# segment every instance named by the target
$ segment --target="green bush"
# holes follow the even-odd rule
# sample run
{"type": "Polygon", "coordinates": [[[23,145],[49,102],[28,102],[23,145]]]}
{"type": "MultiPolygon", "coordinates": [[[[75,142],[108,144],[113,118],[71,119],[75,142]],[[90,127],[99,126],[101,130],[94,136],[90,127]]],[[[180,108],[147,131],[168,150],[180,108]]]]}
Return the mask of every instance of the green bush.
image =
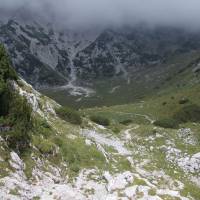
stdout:
{"type": "Polygon", "coordinates": [[[82,119],[79,113],[76,111],[68,107],[61,107],[57,109],[56,112],[60,118],[61,117],[64,120],[73,124],[81,125],[82,123],[82,119]]]}
{"type": "Polygon", "coordinates": [[[91,121],[92,121],[100,125],[107,126],[111,125],[110,124],[110,120],[108,118],[101,116],[93,115],[91,116],[90,117],[91,121]]]}
{"type": "Polygon", "coordinates": [[[43,154],[52,154],[55,148],[55,146],[50,140],[42,138],[43,137],[38,136],[34,136],[33,139],[33,145],[43,154]]]}
{"type": "Polygon", "coordinates": [[[26,99],[20,96],[16,95],[14,95],[12,100],[10,104],[9,115],[9,123],[13,130],[5,134],[8,142],[8,144],[11,148],[16,149],[20,151],[22,151],[29,147],[29,145],[33,128],[32,111],[32,110],[31,106],[27,103],[26,99]]]}
{"type": "Polygon", "coordinates": [[[180,108],[175,114],[173,114],[171,118],[167,118],[155,121],[154,123],[157,127],[158,126],[165,128],[178,128],[179,126],[179,124],[189,122],[200,122],[200,106],[199,106],[195,104],[191,104],[180,108]]]}
{"type": "Polygon", "coordinates": [[[113,133],[118,134],[120,133],[120,128],[115,126],[115,127],[112,128],[113,133]]]}
{"type": "Polygon", "coordinates": [[[190,104],[192,105],[188,105],[183,107],[178,111],[174,114],[173,118],[179,122],[179,123],[194,122],[200,122],[200,106],[199,106],[195,104],[190,104]]]}
{"type": "Polygon", "coordinates": [[[28,148],[30,143],[33,125],[32,116],[32,110],[31,106],[27,103],[26,99],[22,97],[13,90],[10,83],[12,81],[17,81],[18,77],[15,71],[11,66],[10,61],[3,46],[0,44],[0,111],[1,123],[4,125],[10,125],[11,130],[6,132],[2,132],[1,135],[5,138],[7,142],[9,147],[21,152],[28,148]]]}
{"type": "Polygon", "coordinates": [[[9,107],[12,96],[11,98],[11,92],[8,86],[5,82],[3,83],[2,81],[0,84],[0,106],[1,104],[0,109],[0,116],[4,116],[8,115],[9,111],[9,107]]]}
{"type": "Polygon", "coordinates": [[[9,105],[11,98],[11,91],[9,85],[9,81],[12,80],[17,80],[17,76],[13,68],[11,67],[10,62],[10,61],[3,46],[1,44],[0,46],[0,106],[0,116],[4,116],[8,114],[9,110],[9,105]]]}
{"type": "Polygon", "coordinates": [[[52,154],[55,148],[53,143],[47,140],[43,139],[39,145],[39,150],[40,150],[42,154],[52,154]]]}
{"type": "Polygon", "coordinates": [[[171,128],[175,129],[179,127],[179,123],[175,120],[172,118],[167,118],[159,120],[158,120],[154,122],[154,125],[159,126],[165,128],[171,128]]]}
{"type": "Polygon", "coordinates": [[[31,141],[34,134],[40,134],[45,137],[43,143],[40,140],[40,151],[47,153],[51,152],[53,147],[51,143],[46,140],[45,139],[49,137],[52,133],[52,129],[51,128],[46,121],[35,118],[33,120],[32,113],[32,107],[28,103],[26,99],[13,90],[10,83],[12,81],[17,81],[18,77],[14,69],[10,66],[10,61],[3,46],[0,44],[0,121],[1,125],[8,125],[11,129],[10,131],[6,131],[1,133],[0,132],[1,136],[5,138],[9,147],[23,154],[30,146],[31,141]]]}
{"type": "Polygon", "coordinates": [[[132,123],[134,121],[131,119],[127,119],[119,122],[124,125],[128,125],[132,123]]]}
{"type": "Polygon", "coordinates": [[[34,125],[34,134],[37,135],[41,135],[45,137],[43,138],[47,138],[49,137],[53,134],[53,130],[52,129],[46,120],[38,118],[36,120],[35,118],[34,125]]]}
{"type": "Polygon", "coordinates": [[[3,80],[4,82],[8,80],[17,80],[18,78],[16,73],[14,69],[12,68],[10,63],[11,63],[9,58],[6,52],[4,47],[1,44],[0,47],[0,73],[1,81],[3,80]]]}
{"type": "Polygon", "coordinates": [[[60,152],[62,153],[62,157],[68,164],[69,169],[73,174],[77,174],[81,168],[89,168],[97,166],[101,166],[105,164],[105,159],[102,153],[97,150],[95,146],[91,145],[92,146],[86,146],[84,140],[79,138],[79,139],[72,140],[68,139],[64,139],[60,137],[57,136],[55,139],[55,144],[59,146],[60,152]]]}
{"type": "Polygon", "coordinates": [[[185,104],[189,102],[189,99],[185,98],[183,98],[179,100],[179,104],[185,104]]]}

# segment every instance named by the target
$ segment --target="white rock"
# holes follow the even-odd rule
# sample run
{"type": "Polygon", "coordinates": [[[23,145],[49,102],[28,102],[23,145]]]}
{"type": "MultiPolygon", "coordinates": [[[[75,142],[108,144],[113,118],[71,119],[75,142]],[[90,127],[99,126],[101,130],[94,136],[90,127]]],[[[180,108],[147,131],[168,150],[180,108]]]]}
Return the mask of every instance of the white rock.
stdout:
{"type": "Polygon", "coordinates": [[[136,185],[131,187],[126,188],[124,192],[127,197],[131,199],[132,198],[136,195],[137,187],[139,186],[136,185]]]}
{"type": "Polygon", "coordinates": [[[24,168],[24,164],[17,154],[15,152],[11,152],[10,154],[11,158],[10,165],[17,170],[23,170],[24,168]]]}
{"type": "Polygon", "coordinates": [[[195,154],[191,157],[198,159],[200,159],[200,152],[195,154]]]}
{"type": "Polygon", "coordinates": [[[111,192],[117,190],[124,189],[127,185],[132,183],[133,182],[133,178],[132,174],[128,171],[126,172],[125,172],[121,174],[119,174],[113,177],[108,173],[110,172],[106,172],[104,175],[104,176],[107,181],[108,182],[107,187],[108,192],[111,192]]]}
{"type": "Polygon", "coordinates": [[[178,132],[178,136],[182,139],[185,144],[196,145],[197,143],[193,135],[193,133],[191,129],[189,128],[181,128],[183,129],[179,129],[178,132]]]}
{"type": "Polygon", "coordinates": [[[88,139],[86,139],[85,142],[86,145],[91,146],[92,145],[92,141],[88,139]]]}
{"type": "Polygon", "coordinates": [[[152,146],[150,146],[150,151],[153,151],[154,147],[152,146]]]}
{"type": "Polygon", "coordinates": [[[130,151],[125,147],[124,146],[124,142],[120,140],[117,138],[111,137],[107,137],[110,135],[105,135],[98,132],[94,130],[90,130],[84,129],[81,132],[81,134],[87,138],[94,140],[97,144],[110,146],[114,148],[114,149],[118,151],[118,153],[125,156],[132,155],[132,152],[130,151]]]}

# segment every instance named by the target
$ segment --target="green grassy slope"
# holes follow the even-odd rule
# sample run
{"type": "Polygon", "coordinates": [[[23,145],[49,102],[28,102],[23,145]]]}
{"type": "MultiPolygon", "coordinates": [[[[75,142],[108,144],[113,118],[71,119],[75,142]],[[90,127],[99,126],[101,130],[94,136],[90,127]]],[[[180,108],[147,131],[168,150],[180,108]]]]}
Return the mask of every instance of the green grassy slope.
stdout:
{"type": "Polygon", "coordinates": [[[171,118],[178,113],[187,106],[194,105],[200,106],[200,74],[197,70],[195,71],[199,59],[195,59],[194,61],[172,75],[172,73],[168,79],[162,86],[162,90],[160,90],[152,95],[145,97],[142,101],[138,101],[134,103],[126,104],[122,105],[98,107],[89,109],[84,109],[81,111],[87,115],[91,115],[94,113],[107,118],[111,120],[114,124],[123,122],[124,120],[128,120],[134,123],[145,124],[149,124],[156,120],[167,118],[171,118]]]}
{"type": "Polygon", "coordinates": [[[81,117],[78,112],[76,112],[71,109],[61,109],[61,118],[57,117],[50,108],[55,109],[59,107],[56,103],[33,90],[33,88],[18,78],[10,63],[7,55],[3,46],[0,46],[0,125],[1,129],[0,134],[1,139],[0,144],[3,147],[0,152],[4,159],[4,162],[0,162],[1,173],[0,177],[6,176],[8,169],[12,170],[9,163],[10,156],[9,151],[16,151],[26,164],[25,173],[29,179],[32,177],[32,171],[36,164],[35,158],[43,159],[45,163],[43,167],[47,172],[49,163],[53,165],[62,167],[63,162],[67,164],[69,167],[64,169],[68,175],[74,176],[76,174],[83,168],[89,168],[95,166],[100,167],[104,167],[105,159],[100,151],[98,151],[94,145],[88,146],[85,145],[85,139],[78,135],[82,121],[81,117]],[[27,100],[30,96],[38,107],[36,112],[33,108],[33,105],[27,100]],[[26,98],[21,96],[18,90],[25,94],[26,98]],[[2,128],[9,127],[9,130],[5,129],[2,128]]]}
{"type": "MultiPolygon", "coordinates": [[[[166,158],[166,150],[162,149],[163,147],[172,145],[175,148],[184,154],[191,156],[196,153],[200,152],[200,114],[199,110],[200,104],[200,77],[199,70],[195,70],[199,59],[195,59],[193,63],[188,64],[186,67],[171,75],[171,77],[163,86],[162,90],[152,96],[147,97],[140,101],[130,104],[111,106],[98,107],[80,110],[87,116],[99,116],[108,120],[112,123],[107,128],[112,130],[115,135],[122,138],[126,137],[125,132],[130,134],[131,139],[128,145],[129,149],[134,153],[134,161],[143,163],[144,159],[152,161],[143,166],[145,170],[151,171],[152,174],[156,170],[162,170],[168,175],[184,183],[184,187],[181,192],[182,195],[190,196],[195,199],[199,199],[200,190],[198,186],[190,181],[186,173],[176,164],[171,164],[166,158]],[[178,113],[181,117],[185,115],[188,121],[179,123],[179,129],[164,128],[153,125],[153,121],[168,118],[170,119],[178,113]],[[190,107],[192,105],[196,105],[195,109],[191,112],[199,119],[194,122],[191,115],[187,113],[186,114],[182,112],[186,107],[190,107]],[[179,130],[189,130],[189,135],[180,136],[179,130]],[[189,137],[194,138],[196,142],[195,144],[189,143],[186,142],[189,137]]],[[[166,195],[160,198],[167,199],[172,199],[166,195]]],[[[161,180],[161,186],[163,183],[161,180]]]]}

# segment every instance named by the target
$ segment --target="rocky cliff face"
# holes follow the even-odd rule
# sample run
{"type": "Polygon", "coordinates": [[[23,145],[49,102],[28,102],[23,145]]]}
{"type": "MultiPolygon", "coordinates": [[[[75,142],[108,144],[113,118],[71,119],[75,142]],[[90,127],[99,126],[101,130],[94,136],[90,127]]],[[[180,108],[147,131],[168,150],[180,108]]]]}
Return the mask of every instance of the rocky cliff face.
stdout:
{"type": "Polygon", "coordinates": [[[142,26],[138,26],[134,28],[125,27],[118,29],[110,29],[105,31],[101,33],[97,39],[89,46],[82,51],[78,53],[75,59],[75,64],[79,72],[79,77],[102,77],[109,76],[107,77],[124,74],[125,75],[138,69],[148,68],[148,67],[157,65],[163,63],[170,56],[174,54],[178,54],[199,48],[199,44],[197,40],[198,36],[185,33],[184,31],[167,28],[161,28],[151,29],[142,26]]]}
{"type": "Polygon", "coordinates": [[[11,56],[16,69],[22,77],[23,77],[29,82],[37,87],[50,85],[53,86],[58,85],[62,85],[66,84],[69,80],[74,78],[74,69],[72,59],[75,56],[76,52],[83,48],[90,42],[90,37],[96,37],[92,35],[85,35],[85,39],[81,32],[79,35],[71,31],[57,32],[51,28],[53,27],[47,25],[43,26],[35,22],[27,23],[23,23],[16,20],[11,20],[2,25],[0,29],[0,35],[1,40],[7,47],[11,56]]]}
{"type": "Polygon", "coordinates": [[[153,29],[140,25],[133,28],[128,27],[114,28],[103,30],[92,30],[76,31],[68,29],[60,29],[53,24],[42,22],[34,16],[27,18],[18,14],[8,20],[4,20],[0,26],[0,39],[7,47],[12,58],[15,67],[18,72],[23,78],[36,87],[53,86],[59,86],[71,83],[75,84],[80,83],[84,84],[95,79],[100,79],[104,77],[121,77],[127,79],[134,75],[135,71],[148,69],[151,66],[159,65],[163,63],[172,55],[188,52],[199,49],[199,35],[194,33],[187,33],[182,30],[161,27],[153,29]]]}

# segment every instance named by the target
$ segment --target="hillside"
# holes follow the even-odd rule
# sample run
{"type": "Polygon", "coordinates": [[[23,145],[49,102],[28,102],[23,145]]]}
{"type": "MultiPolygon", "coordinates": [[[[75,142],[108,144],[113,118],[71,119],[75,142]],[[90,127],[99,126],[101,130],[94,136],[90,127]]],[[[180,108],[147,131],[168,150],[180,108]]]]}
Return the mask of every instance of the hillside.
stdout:
{"type": "Polygon", "coordinates": [[[200,1],[194,0],[186,1],[182,0],[122,0],[36,0],[32,1],[24,0],[0,0],[0,200],[200,200],[200,22],[200,1]]]}
{"type": "Polygon", "coordinates": [[[176,105],[177,110],[188,105],[194,105],[199,106],[199,83],[183,91],[166,93],[140,103],[120,106],[88,109],[79,112],[71,109],[62,107],[54,101],[36,91],[24,81],[18,78],[11,66],[3,47],[0,48],[0,64],[1,88],[0,99],[1,103],[0,172],[0,199],[43,199],[79,200],[142,199],[148,199],[163,200],[167,199],[198,200],[200,192],[200,167],[199,112],[194,115],[198,118],[188,118],[187,122],[182,122],[177,129],[162,128],[153,124],[155,120],[169,117],[169,112],[176,105]],[[181,99],[183,104],[179,103],[181,99]]]}
{"type": "Polygon", "coordinates": [[[166,27],[160,26],[153,28],[140,24],[134,27],[125,26],[116,28],[114,27],[98,29],[76,30],[68,28],[58,28],[55,23],[45,22],[40,17],[19,8],[19,12],[14,13],[6,20],[2,21],[0,28],[0,41],[4,43],[12,60],[14,68],[23,79],[46,95],[54,99],[63,105],[69,105],[77,107],[89,107],[107,105],[114,105],[131,103],[159,92],[169,82],[169,78],[180,71],[199,58],[199,32],[190,32],[180,28],[166,27]]]}
{"type": "Polygon", "coordinates": [[[158,96],[163,93],[171,92],[182,90],[186,88],[190,88],[199,83],[199,51],[193,51],[195,52],[186,53],[179,55],[174,55],[167,58],[166,62],[160,65],[154,66],[142,71],[137,71],[133,73],[128,73],[131,77],[128,83],[123,80],[124,79],[118,77],[109,79],[105,78],[101,80],[96,80],[92,81],[93,86],[95,93],[85,97],[79,95],[75,96],[68,95],[65,89],[51,89],[41,90],[41,92],[49,96],[57,101],[63,105],[69,105],[73,106],[77,108],[83,108],[99,106],[108,106],[124,104],[142,101],[143,99],[158,96]]]}

